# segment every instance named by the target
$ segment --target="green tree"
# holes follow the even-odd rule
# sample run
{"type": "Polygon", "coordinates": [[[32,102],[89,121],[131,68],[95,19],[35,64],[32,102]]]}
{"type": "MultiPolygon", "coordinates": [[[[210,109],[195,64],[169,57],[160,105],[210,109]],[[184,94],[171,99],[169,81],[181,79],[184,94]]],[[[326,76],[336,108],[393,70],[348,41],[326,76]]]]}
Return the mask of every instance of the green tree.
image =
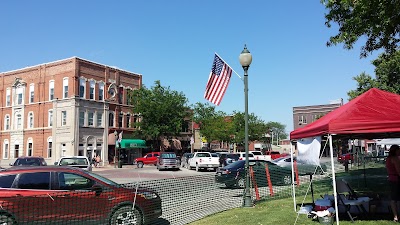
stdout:
{"type": "MultiPolygon", "coordinates": [[[[252,113],[248,115],[248,129],[249,141],[262,140],[267,132],[267,127],[264,121],[262,120],[253,113],[252,113]]],[[[233,114],[233,120],[232,118],[233,125],[233,129],[234,139],[233,141],[239,145],[241,145],[244,143],[245,135],[245,120],[244,118],[245,116],[243,112],[236,112],[236,110],[233,114]]]]}
{"type": "Polygon", "coordinates": [[[374,87],[379,89],[384,90],[395,93],[400,94],[400,51],[396,51],[396,52],[390,55],[386,54],[382,54],[376,59],[372,63],[375,67],[376,78],[371,77],[370,75],[363,73],[353,78],[357,83],[357,89],[348,91],[349,100],[353,99],[358,96],[365,92],[374,87]]]}
{"type": "Polygon", "coordinates": [[[288,136],[285,130],[286,129],[286,125],[284,125],[278,122],[273,122],[271,121],[266,124],[267,127],[270,132],[271,137],[272,139],[272,134],[273,132],[273,137],[272,144],[278,145],[277,141],[278,139],[280,140],[287,139],[288,136]]]}
{"type": "Polygon", "coordinates": [[[134,90],[130,97],[134,105],[133,110],[134,114],[140,115],[140,119],[137,126],[141,128],[135,131],[134,135],[144,138],[147,140],[151,140],[155,142],[157,146],[156,147],[160,146],[161,138],[165,136],[168,137],[178,135],[182,130],[184,121],[189,115],[189,108],[187,105],[188,100],[182,92],[178,92],[170,89],[170,87],[165,87],[161,85],[160,81],[155,81],[154,86],[149,89],[144,86],[140,89],[134,90]]]}
{"type": "Polygon", "coordinates": [[[215,107],[207,103],[205,104],[199,102],[195,104],[193,111],[193,121],[199,124],[202,136],[206,138],[209,143],[210,143],[214,140],[224,141],[229,142],[231,141],[232,128],[232,124],[230,121],[230,117],[225,113],[221,111],[216,111],[215,107]]]}
{"type": "Polygon", "coordinates": [[[325,25],[330,28],[332,23],[336,23],[338,26],[338,34],[331,36],[327,44],[328,46],[335,45],[342,43],[346,49],[352,49],[355,43],[363,36],[367,38],[365,43],[361,48],[360,56],[365,57],[372,52],[380,49],[384,49],[386,53],[391,54],[395,52],[398,48],[400,31],[400,0],[321,0],[321,2],[329,12],[325,14],[326,21],[325,25]]]}

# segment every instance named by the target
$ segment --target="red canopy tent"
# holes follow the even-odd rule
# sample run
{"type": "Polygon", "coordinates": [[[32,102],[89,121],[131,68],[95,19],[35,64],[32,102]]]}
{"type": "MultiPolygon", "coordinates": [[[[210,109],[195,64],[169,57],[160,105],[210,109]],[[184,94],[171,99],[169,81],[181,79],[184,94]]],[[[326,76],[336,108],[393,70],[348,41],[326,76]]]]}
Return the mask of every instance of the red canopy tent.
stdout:
{"type": "MultiPolygon", "coordinates": [[[[359,138],[370,139],[383,138],[400,137],[400,95],[373,88],[366,92],[337,109],[331,112],[314,122],[291,132],[290,137],[291,140],[298,140],[304,138],[327,135],[330,145],[330,152],[332,171],[332,177],[335,202],[335,210],[338,211],[336,187],[335,175],[332,146],[332,138],[347,137],[353,139],[359,138]]],[[[337,225],[339,222],[338,213],[336,216],[337,225]]]]}
{"type": "Polygon", "coordinates": [[[298,139],[307,137],[318,136],[329,134],[334,134],[340,136],[348,136],[351,138],[363,138],[367,139],[374,138],[379,138],[400,137],[400,95],[380,90],[376,88],[372,88],[366,92],[337,109],[331,112],[314,122],[302,128],[293,131],[289,134],[291,139],[298,139]]]}

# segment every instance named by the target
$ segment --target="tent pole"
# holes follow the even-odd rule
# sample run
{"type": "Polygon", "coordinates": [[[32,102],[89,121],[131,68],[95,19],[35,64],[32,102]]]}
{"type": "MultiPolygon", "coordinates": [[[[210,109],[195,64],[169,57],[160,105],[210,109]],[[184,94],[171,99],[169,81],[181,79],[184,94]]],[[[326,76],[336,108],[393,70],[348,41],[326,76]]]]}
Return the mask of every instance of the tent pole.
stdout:
{"type": "Polygon", "coordinates": [[[337,199],[336,182],[335,173],[334,164],[333,151],[332,136],[330,133],[328,137],[329,138],[330,152],[331,164],[332,172],[333,188],[333,192],[334,198],[335,208],[336,224],[339,225],[339,215],[337,199]]]}
{"type": "Polygon", "coordinates": [[[294,177],[295,179],[294,169],[293,152],[293,146],[291,142],[290,149],[291,159],[292,175],[292,191],[293,199],[294,209],[295,213],[297,210],[296,203],[295,188],[295,184],[294,177]]]}

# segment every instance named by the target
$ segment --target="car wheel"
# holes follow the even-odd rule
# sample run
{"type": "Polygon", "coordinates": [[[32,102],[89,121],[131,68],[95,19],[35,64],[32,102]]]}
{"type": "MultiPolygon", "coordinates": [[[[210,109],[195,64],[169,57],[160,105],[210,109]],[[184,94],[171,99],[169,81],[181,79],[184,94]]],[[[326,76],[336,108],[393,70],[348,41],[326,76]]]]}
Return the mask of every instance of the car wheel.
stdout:
{"type": "Polygon", "coordinates": [[[241,188],[241,189],[245,188],[245,179],[243,177],[239,177],[236,182],[236,186],[237,188],[241,188]]]}
{"type": "Polygon", "coordinates": [[[143,223],[141,214],[137,208],[133,208],[132,210],[132,206],[126,206],[119,208],[112,216],[110,225],[125,225],[129,224],[138,225],[142,225],[143,223]]]}
{"type": "Polygon", "coordinates": [[[144,166],[143,162],[138,162],[137,165],[138,168],[143,168],[143,164],[144,166]]]}
{"type": "Polygon", "coordinates": [[[228,188],[233,188],[235,185],[231,183],[225,183],[225,186],[228,188]]]}
{"type": "Polygon", "coordinates": [[[6,215],[2,214],[1,216],[0,214],[0,225],[12,225],[16,224],[14,220],[10,215],[6,215]]]}
{"type": "Polygon", "coordinates": [[[292,181],[291,176],[289,175],[284,175],[282,178],[282,183],[285,185],[290,185],[292,181]]]}

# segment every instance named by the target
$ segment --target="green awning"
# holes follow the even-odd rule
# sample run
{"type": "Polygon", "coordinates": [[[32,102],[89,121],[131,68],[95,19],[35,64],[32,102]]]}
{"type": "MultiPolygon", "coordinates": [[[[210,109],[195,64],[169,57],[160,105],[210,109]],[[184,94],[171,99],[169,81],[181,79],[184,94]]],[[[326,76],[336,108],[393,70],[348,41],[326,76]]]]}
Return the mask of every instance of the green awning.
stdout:
{"type": "Polygon", "coordinates": [[[145,148],[146,146],[146,142],[145,140],[137,139],[122,139],[120,143],[120,148],[145,148]]]}

